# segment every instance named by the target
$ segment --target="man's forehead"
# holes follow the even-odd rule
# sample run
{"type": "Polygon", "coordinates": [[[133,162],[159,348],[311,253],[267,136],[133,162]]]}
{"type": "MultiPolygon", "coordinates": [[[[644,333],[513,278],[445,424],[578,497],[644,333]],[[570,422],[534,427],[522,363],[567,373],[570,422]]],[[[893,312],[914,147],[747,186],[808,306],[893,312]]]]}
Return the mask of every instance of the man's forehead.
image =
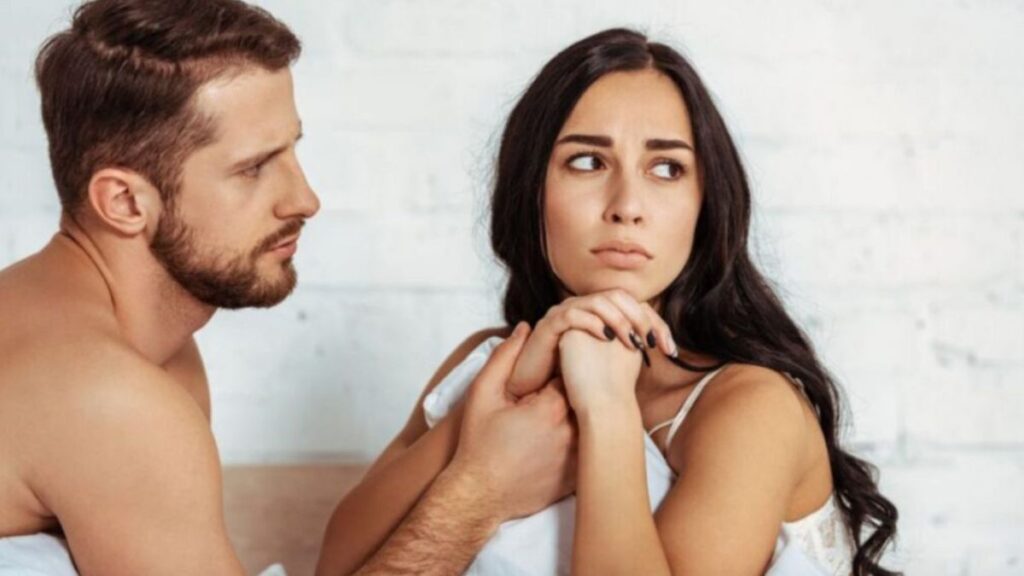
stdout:
{"type": "Polygon", "coordinates": [[[205,83],[197,90],[194,100],[196,111],[212,121],[216,134],[215,141],[227,142],[232,147],[261,147],[269,140],[279,140],[283,138],[294,138],[299,126],[299,119],[295,108],[290,71],[286,68],[276,71],[268,71],[261,68],[252,67],[242,71],[221,75],[205,83]]]}

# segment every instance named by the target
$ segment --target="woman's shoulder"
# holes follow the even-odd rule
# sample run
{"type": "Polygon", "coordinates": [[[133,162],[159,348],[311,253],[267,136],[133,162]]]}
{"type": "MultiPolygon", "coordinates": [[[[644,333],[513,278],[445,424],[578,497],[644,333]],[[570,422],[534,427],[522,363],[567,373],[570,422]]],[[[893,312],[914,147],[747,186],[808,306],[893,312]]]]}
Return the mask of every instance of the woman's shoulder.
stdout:
{"type": "Polygon", "coordinates": [[[749,364],[730,364],[713,377],[693,406],[669,449],[671,460],[682,468],[696,460],[727,458],[745,458],[756,452],[760,458],[770,454],[777,456],[780,462],[790,462],[794,470],[803,469],[808,446],[817,423],[813,410],[795,382],[786,375],[770,368],[749,364]]]}
{"type": "Polygon", "coordinates": [[[506,326],[487,328],[472,333],[453,349],[437,369],[428,382],[423,392],[424,397],[428,394],[441,382],[446,378],[451,371],[461,364],[478,348],[485,342],[493,337],[506,338],[511,332],[511,328],[506,326]]]}
{"type": "Polygon", "coordinates": [[[795,381],[786,374],[757,364],[727,364],[707,386],[702,396],[703,413],[724,411],[733,416],[740,415],[758,415],[785,420],[789,420],[803,412],[804,397],[795,381]]]}
{"type": "Polygon", "coordinates": [[[441,364],[428,384],[428,392],[440,382],[457,366],[463,362],[476,350],[483,344],[492,338],[507,338],[511,332],[512,327],[498,327],[486,328],[473,333],[463,340],[448,356],[441,364]]]}
{"type": "Polygon", "coordinates": [[[423,406],[425,400],[455,369],[466,361],[472,353],[492,337],[505,338],[512,332],[510,327],[495,327],[480,330],[471,334],[455,347],[435,371],[422,391],[405,426],[399,434],[399,439],[408,444],[412,442],[426,431],[427,425],[423,406]]]}

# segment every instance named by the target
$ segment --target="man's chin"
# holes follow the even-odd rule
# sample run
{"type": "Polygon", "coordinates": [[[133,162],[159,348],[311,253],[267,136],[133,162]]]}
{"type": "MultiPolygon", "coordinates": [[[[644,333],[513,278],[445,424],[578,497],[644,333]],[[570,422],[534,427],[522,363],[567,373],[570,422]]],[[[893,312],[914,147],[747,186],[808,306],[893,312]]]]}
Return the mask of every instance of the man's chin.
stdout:
{"type": "Polygon", "coordinates": [[[284,301],[294,290],[297,283],[297,278],[293,269],[289,269],[284,278],[279,278],[272,282],[263,282],[255,286],[245,294],[223,299],[222,304],[217,307],[228,309],[259,308],[269,308],[277,305],[284,301]]]}
{"type": "Polygon", "coordinates": [[[223,309],[268,308],[281,303],[292,293],[297,283],[297,276],[293,267],[288,266],[269,276],[257,276],[246,281],[237,278],[218,282],[190,283],[182,285],[194,298],[207,305],[223,309]]]}

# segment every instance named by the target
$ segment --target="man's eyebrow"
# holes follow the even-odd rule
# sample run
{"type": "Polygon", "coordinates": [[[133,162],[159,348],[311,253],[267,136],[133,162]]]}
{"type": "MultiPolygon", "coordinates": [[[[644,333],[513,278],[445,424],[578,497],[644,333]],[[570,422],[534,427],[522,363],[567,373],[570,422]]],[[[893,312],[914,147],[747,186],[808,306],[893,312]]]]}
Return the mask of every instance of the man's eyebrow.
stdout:
{"type": "Polygon", "coordinates": [[[237,161],[233,163],[230,169],[231,172],[239,171],[266,162],[285,151],[303,138],[303,134],[300,126],[299,131],[293,142],[281,145],[269,150],[259,152],[237,161]]]}

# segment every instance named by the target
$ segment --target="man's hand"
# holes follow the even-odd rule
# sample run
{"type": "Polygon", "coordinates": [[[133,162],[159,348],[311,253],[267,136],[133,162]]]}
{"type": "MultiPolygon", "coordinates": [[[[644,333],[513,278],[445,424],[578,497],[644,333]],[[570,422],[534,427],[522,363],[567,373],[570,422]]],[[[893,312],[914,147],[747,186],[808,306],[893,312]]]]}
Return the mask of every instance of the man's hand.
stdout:
{"type": "Polygon", "coordinates": [[[409,573],[436,575],[462,573],[492,535],[502,521],[530,514],[555,502],[573,491],[575,482],[575,432],[559,382],[551,382],[540,391],[516,402],[506,391],[505,387],[529,332],[529,327],[522,323],[505,342],[498,346],[467,394],[458,447],[451,463],[438,476],[421,500],[383,546],[356,574],[362,576],[409,573]]]}
{"type": "Polygon", "coordinates": [[[496,498],[503,520],[531,514],[571,494],[575,485],[575,430],[560,382],[554,379],[539,391],[516,401],[506,390],[506,385],[529,333],[528,325],[520,324],[509,339],[496,349],[488,363],[475,380],[467,396],[459,444],[451,466],[454,470],[473,475],[482,481],[496,498]]]}

